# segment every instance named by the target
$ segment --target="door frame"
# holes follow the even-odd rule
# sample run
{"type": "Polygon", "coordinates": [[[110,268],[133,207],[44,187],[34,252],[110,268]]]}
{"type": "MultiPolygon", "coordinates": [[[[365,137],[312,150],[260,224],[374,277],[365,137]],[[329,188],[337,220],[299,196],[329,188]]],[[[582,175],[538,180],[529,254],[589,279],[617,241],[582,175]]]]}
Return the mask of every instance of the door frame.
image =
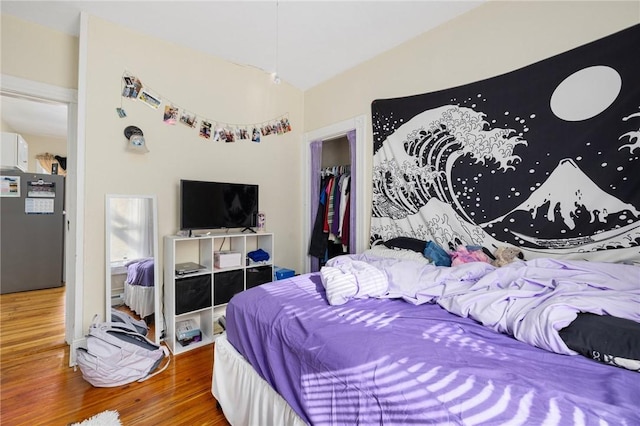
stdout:
{"type": "MultiPolygon", "coordinates": [[[[311,142],[318,140],[326,141],[344,136],[350,131],[355,130],[356,134],[356,175],[355,188],[357,196],[356,201],[356,212],[359,216],[355,228],[356,242],[355,253],[361,253],[368,243],[369,237],[365,226],[368,221],[365,216],[365,192],[365,158],[364,143],[366,139],[365,125],[367,120],[365,115],[360,115],[304,134],[304,146],[302,154],[301,182],[304,182],[301,188],[302,212],[301,210],[303,229],[303,247],[308,247],[313,229],[312,216],[315,212],[311,211],[312,206],[310,196],[312,191],[311,172],[311,142]]],[[[311,260],[305,249],[304,260],[305,273],[311,270],[311,260]]]]}
{"type": "Polygon", "coordinates": [[[67,161],[68,167],[65,183],[65,266],[66,287],[65,292],[65,342],[74,348],[74,342],[82,338],[83,242],[84,204],[84,194],[80,189],[84,180],[83,168],[79,167],[79,163],[84,165],[84,155],[79,155],[83,150],[84,140],[79,138],[78,101],[78,90],[52,85],[3,74],[0,81],[0,90],[4,93],[16,96],[66,104],[67,108],[67,161]]]}

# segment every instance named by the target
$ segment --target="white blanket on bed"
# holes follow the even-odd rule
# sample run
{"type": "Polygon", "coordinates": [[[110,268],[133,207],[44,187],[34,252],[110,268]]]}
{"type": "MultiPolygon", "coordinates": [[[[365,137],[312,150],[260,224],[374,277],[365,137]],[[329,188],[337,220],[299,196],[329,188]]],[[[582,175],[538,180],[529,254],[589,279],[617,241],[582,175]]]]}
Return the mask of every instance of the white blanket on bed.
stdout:
{"type": "MultiPolygon", "coordinates": [[[[471,318],[499,332],[512,335],[519,340],[557,353],[576,354],[565,345],[558,332],[576,318],[578,311],[624,318],[640,322],[640,268],[630,265],[577,261],[563,261],[543,258],[525,262],[520,261],[498,268],[484,262],[475,262],[449,268],[395,259],[385,259],[365,254],[337,257],[330,260],[325,268],[337,268],[341,273],[339,282],[362,282],[364,274],[373,276],[372,268],[384,273],[384,282],[377,281],[374,291],[367,293],[366,286],[357,287],[357,297],[401,298],[413,304],[436,303],[454,314],[471,318]],[[354,261],[360,274],[347,278],[354,261]],[[369,268],[359,266],[366,261],[369,268]]],[[[337,299],[342,304],[355,297],[352,286],[348,293],[333,280],[323,278],[330,304],[337,299]]]]}
{"type": "Polygon", "coordinates": [[[380,297],[387,293],[388,288],[386,274],[379,269],[363,261],[351,260],[350,261],[341,263],[335,263],[335,266],[326,266],[322,268],[320,272],[323,285],[325,289],[328,300],[331,305],[341,305],[353,298],[380,297]]]}

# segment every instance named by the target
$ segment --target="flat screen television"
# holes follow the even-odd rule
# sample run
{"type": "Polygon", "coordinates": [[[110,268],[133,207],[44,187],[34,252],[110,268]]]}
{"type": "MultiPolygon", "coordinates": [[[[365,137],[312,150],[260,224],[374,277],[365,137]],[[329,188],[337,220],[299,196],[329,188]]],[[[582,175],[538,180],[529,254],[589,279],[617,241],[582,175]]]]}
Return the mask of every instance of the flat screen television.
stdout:
{"type": "Polygon", "coordinates": [[[182,179],[180,183],[180,230],[200,230],[224,228],[240,228],[249,229],[256,226],[258,207],[258,185],[233,183],[200,181],[182,179]]]}

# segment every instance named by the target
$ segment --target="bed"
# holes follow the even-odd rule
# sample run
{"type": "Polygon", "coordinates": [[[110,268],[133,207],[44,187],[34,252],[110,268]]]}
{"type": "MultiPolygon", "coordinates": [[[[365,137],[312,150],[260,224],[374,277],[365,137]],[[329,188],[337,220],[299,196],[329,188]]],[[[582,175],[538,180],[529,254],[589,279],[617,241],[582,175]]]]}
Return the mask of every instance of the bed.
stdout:
{"type": "Polygon", "coordinates": [[[633,361],[624,368],[590,359],[567,346],[559,332],[570,329],[580,312],[589,312],[601,318],[617,318],[636,325],[631,334],[623,329],[620,338],[637,333],[640,320],[640,270],[637,266],[543,259],[520,261],[498,268],[479,262],[447,268],[411,259],[391,259],[368,252],[331,259],[327,266],[342,270],[342,279],[332,282],[325,270],[259,286],[236,295],[226,308],[226,334],[215,341],[212,391],[231,425],[296,424],[438,424],[445,425],[508,424],[566,424],[631,425],[640,424],[640,376],[633,361]],[[384,272],[387,289],[381,288],[379,277],[366,276],[368,266],[384,272]],[[354,279],[358,288],[355,294],[350,288],[354,279]]]}
{"type": "MultiPolygon", "coordinates": [[[[371,201],[370,247],[402,237],[419,240],[414,253],[401,252],[402,258],[368,252],[331,259],[321,271],[263,285],[235,295],[226,308],[226,333],[215,342],[212,392],[233,425],[341,424],[538,425],[640,425],[640,190],[640,112],[639,61],[628,54],[640,45],[640,24],[505,74],[432,92],[372,101],[371,106],[371,189],[357,182],[371,201]],[[501,249],[517,249],[523,257],[498,267],[483,261],[443,267],[423,262],[428,243],[442,261],[453,263],[452,254],[478,255],[476,247],[494,254],[501,249]],[[591,74],[597,87],[605,87],[609,72],[617,83],[614,95],[595,94],[603,108],[583,115],[584,105],[567,88],[591,74]]],[[[319,167],[311,167],[312,192],[319,189],[319,167]]],[[[310,164],[321,164],[322,149],[313,147],[310,164]]],[[[354,221],[366,220],[367,211],[352,212],[354,221]]],[[[310,197],[310,213],[317,210],[320,197],[310,197]]]]}
{"type": "Polygon", "coordinates": [[[124,303],[141,318],[145,318],[154,313],[154,258],[144,258],[130,261],[125,264],[127,271],[127,276],[124,285],[124,303]]]}

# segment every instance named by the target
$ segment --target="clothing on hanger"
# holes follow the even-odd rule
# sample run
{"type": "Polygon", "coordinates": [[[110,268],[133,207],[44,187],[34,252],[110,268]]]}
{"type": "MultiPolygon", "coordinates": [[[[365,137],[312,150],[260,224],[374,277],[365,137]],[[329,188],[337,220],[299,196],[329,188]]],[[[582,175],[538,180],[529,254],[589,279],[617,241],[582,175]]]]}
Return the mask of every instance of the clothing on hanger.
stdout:
{"type": "Polygon", "coordinates": [[[309,255],[320,258],[322,264],[332,257],[349,252],[349,230],[350,222],[349,218],[350,190],[350,165],[324,167],[320,172],[321,179],[320,188],[320,198],[310,244],[309,255]]]}

